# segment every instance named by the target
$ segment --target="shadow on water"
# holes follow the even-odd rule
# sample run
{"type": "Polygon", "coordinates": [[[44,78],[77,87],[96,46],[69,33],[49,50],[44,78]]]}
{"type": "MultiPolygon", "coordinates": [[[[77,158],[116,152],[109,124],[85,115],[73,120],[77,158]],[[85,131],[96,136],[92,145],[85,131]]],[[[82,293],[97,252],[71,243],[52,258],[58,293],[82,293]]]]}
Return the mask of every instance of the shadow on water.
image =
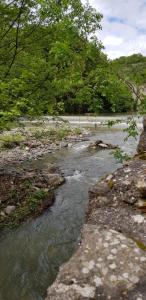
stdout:
{"type": "MultiPolygon", "coordinates": [[[[12,230],[3,234],[0,240],[0,300],[40,300],[44,299],[48,286],[52,283],[56,276],[60,265],[69,259],[76,247],[81,228],[84,222],[86,209],[88,202],[88,192],[89,186],[103,176],[115,170],[118,166],[109,151],[90,152],[86,149],[90,141],[77,144],[72,148],[61,150],[50,155],[44,157],[40,160],[33,163],[42,166],[50,162],[55,162],[59,167],[66,178],[66,183],[56,191],[56,200],[54,205],[41,216],[34,220],[29,221],[22,225],[17,230],[12,230]]],[[[127,143],[123,143],[123,133],[120,131],[110,131],[103,129],[91,138],[92,141],[97,139],[116,144],[121,144],[124,150],[126,149],[130,152],[134,154],[136,143],[130,139],[127,143]]]]}

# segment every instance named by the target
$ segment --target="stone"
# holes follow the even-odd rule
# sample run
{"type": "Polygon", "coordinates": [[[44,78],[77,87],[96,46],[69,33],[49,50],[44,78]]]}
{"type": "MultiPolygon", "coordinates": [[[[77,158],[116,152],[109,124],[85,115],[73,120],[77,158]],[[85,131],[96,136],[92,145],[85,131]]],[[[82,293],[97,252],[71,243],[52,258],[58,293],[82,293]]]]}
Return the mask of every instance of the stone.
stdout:
{"type": "Polygon", "coordinates": [[[142,198],[146,198],[146,177],[145,179],[139,180],[136,185],[136,186],[140,193],[142,198]]]}
{"type": "Polygon", "coordinates": [[[146,201],[145,201],[141,199],[136,203],[136,206],[139,208],[146,208],[146,201]]]}
{"type": "Polygon", "coordinates": [[[67,148],[68,147],[68,143],[66,142],[61,142],[60,145],[61,148],[67,148]]]}
{"type": "Polygon", "coordinates": [[[99,143],[98,146],[102,148],[108,148],[108,145],[103,143],[99,143]]]}
{"type": "Polygon", "coordinates": [[[90,149],[95,149],[99,150],[106,149],[114,149],[118,146],[115,146],[110,144],[102,142],[104,141],[99,140],[95,141],[95,142],[90,144],[88,147],[90,149]]]}
{"type": "Polygon", "coordinates": [[[65,178],[58,174],[48,174],[48,180],[47,178],[49,186],[53,188],[58,186],[65,182],[65,178]]]}
{"type": "Polygon", "coordinates": [[[106,177],[106,181],[111,181],[113,178],[114,177],[113,174],[110,174],[106,177]]]}
{"type": "Polygon", "coordinates": [[[94,196],[98,197],[99,196],[105,196],[110,190],[109,185],[108,187],[108,183],[102,182],[98,183],[97,183],[90,188],[89,190],[89,194],[91,197],[94,196]]]}
{"type": "Polygon", "coordinates": [[[3,211],[1,211],[0,214],[0,216],[4,217],[5,216],[5,212],[3,211]]]}
{"type": "Polygon", "coordinates": [[[144,216],[140,215],[137,215],[133,216],[134,223],[135,222],[139,224],[143,223],[145,220],[144,216]]]}
{"type": "Polygon", "coordinates": [[[12,205],[7,206],[4,210],[4,212],[8,215],[10,215],[16,208],[16,206],[12,205]]]}
{"type": "Polygon", "coordinates": [[[111,203],[111,199],[103,196],[100,196],[95,199],[96,204],[96,208],[99,207],[101,207],[109,205],[111,203]]]}
{"type": "Polygon", "coordinates": [[[99,140],[95,141],[95,142],[90,144],[88,148],[91,149],[96,149],[101,142],[102,144],[102,141],[100,140],[99,140]]]}
{"type": "Polygon", "coordinates": [[[137,152],[140,154],[146,152],[146,117],[144,117],[143,120],[143,132],[141,134],[139,142],[137,149],[137,152]]]}
{"type": "Polygon", "coordinates": [[[125,202],[132,205],[136,203],[137,199],[133,196],[129,197],[128,197],[124,199],[124,203],[125,202]]]}
{"type": "Polygon", "coordinates": [[[41,208],[39,208],[43,211],[52,205],[55,200],[55,197],[54,192],[48,192],[48,194],[46,198],[42,200],[41,204],[41,208]]]}
{"type": "Polygon", "coordinates": [[[48,290],[48,294],[46,300],[63,300],[67,299],[72,300],[81,300],[85,299],[89,300],[98,299],[103,299],[105,300],[110,299],[115,300],[120,299],[125,300],[133,300],[137,299],[136,295],[141,293],[142,300],[146,290],[141,289],[141,280],[143,277],[143,281],[146,285],[146,257],[145,252],[138,248],[137,243],[114,230],[105,229],[92,225],[86,224],[88,225],[84,225],[82,236],[82,242],[77,251],[69,261],[61,267],[56,280],[48,290]],[[109,247],[103,247],[106,242],[109,247]],[[82,271],[86,268],[86,272],[82,271]],[[111,255],[112,252],[116,254],[111,255]]]}

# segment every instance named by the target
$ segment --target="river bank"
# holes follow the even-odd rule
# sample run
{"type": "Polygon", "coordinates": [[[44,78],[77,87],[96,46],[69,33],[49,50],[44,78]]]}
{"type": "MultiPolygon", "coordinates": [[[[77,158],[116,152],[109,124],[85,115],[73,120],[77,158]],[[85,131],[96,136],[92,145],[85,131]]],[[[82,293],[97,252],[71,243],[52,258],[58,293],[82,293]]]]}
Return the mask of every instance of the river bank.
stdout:
{"type": "MultiPolygon", "coordinates": [[[[45,125],[45,127],[39,125],[39,127],[31,127],[18,128],[14,131],[4,132],[0,137],[1,145],[1,151],[0,156],[1,160],[0,167],[0,186],[1,192],[0,201],[0,228],[7,226],[17,226],[23,221],[30,217],[35,217],[40,214],[46,209],[52,205],[54,201],[54,190],[66,180],[59,173],[55,165],[49,165],[42,169],[34,168],[30,167],[31,161],[38,160],[45,155],[54,152],[63,148],[69,148],[79,142],[88,141],[92,133],[93,136],[93,129],[91,130],[82,128],[74,127],[67,123],[63,127],[49,126],[45,125]]],[[[102,139],[88,145],[90,150],[94,149],[99,150],[115,149],[117,147],[110,144],[103,143],[102,139]]]]}
{"type": "Polygon", "coordinates": [[[39,125],[39,127],[28,127],[19,128],[5,132],[0,137],[0,146],[1,150],[0,157],[0,188],[1,192],[0,201],[0,228],[7,227],[5,226],[15,227],[28,218],[38,216],[46,209],[52,205],[55,199],[54,190],[59,186],[64,183],[65,180],[55,165],[48,165],[41,169],[29,167],[28,163],[26,168],[26,162],[39,159],[44,155],[61,149],[70,147],[74,144],[88,139],[90,132],[84,129],[73,128],[68,124],[60,127],[39,125]]]}
{"type": "MultiPolygon", "coordinates": [[[[144,300],[146,296],[146,221],[145,212],[146,214],[146,154],[144,153],[135,156],[131,161],[125,164],[117,170],[92,186],[89,191],[89,202],[86,223],[83,228],[79,247],[69,262],[61,267],[56,280],[52,286],[48,290],[48,295],[46,300],[58,300],[71,299],[75,300],[92,299],[102,299],[106,300],[110,299],[115,300],[119,299],[124,300],[144,300]]],[[[144,132],[141,136],[140,142],[146,141],[144,138],[144,132]]]]}
{"type": "MultiPolygon", "coordinates": [[[[115,161],[111,150],[95,149],[90,149],[89,145],[99,140],[109,144],[116,145],[118,141],[119,147],[130,155],[135,154],[136,142],[134,139],[129,139],[125,143],[124,139],[126,134],[121,130],[100,127],[92,134],[88,136],[89,141],[82,141],[78,143],[73,143],[72,147],[65,147],[47,154],[39,159],[26,161],[24,165],[34,170],[39,168],[44,169],[51,164],[59,167],[59,172],[65,179],[65,183],[55,190],[55,201],[49,209],[45,209],[44,213],[34,218],[31,218],[19,225],[17,228],[4,230],[0,240],[0,262],[1,266],[0,273],[1,280],[0,285],[0,299],[4,300],[20,300],[31,300],[29,299],[42,300],[45,298],[48,285],[51,285],[55,279],[58,272],[58,268],[75,253],[81,228],[85,221],[85,211],[87,211],[88,199],[88,191],[90,186],[102,178],[107,174],[111,173],[121,165],[115,161]]],[[[20,172],[23,164],[24,163],[18,163],[20,172]]]]}
{"type": "Polygon", "coordinates": [[[71,147],[74,143],[86,140],[90,134],[89,130],[83,128],[73,127],[68,124],[66,125],[62,124],[58,125],[52,125],[48,124],[48,125],[44,124],[36,126],[20,127],[0,134],[0,157],[1,165],[8,163],[17,163],[17,162],[21,163],[27,160],[38,159],[44,155],[63,148],[71,147]]]}

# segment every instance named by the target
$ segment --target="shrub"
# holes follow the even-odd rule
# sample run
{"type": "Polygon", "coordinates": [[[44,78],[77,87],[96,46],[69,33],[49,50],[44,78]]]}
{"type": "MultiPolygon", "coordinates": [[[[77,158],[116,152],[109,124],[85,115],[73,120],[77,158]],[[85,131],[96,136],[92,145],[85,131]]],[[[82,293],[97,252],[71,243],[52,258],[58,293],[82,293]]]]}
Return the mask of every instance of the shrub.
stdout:
{"type": "Polygon", "coordinates": [[[20,135],[22,134],[17,134],[13,135],[7,134],[8,135],[4,135],[0,137],[0,141],[2,142],[2,146],[3,148],[7,148],[10,149],[20,145],[24,140],[24,136],[20,135]]]}

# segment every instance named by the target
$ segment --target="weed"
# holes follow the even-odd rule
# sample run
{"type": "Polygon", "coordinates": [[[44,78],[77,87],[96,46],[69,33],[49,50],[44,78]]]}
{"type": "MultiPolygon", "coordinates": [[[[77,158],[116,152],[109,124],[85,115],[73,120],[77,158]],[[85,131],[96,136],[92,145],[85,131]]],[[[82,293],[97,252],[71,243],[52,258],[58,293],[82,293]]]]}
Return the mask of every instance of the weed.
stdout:
{"type": "Polygon", "coordinates": [[[74,132],[76,135],[80,135],[82,133],[81,128],[76,127],[74,130],[74,132]]]}
{"type": "Polygon", "coordinates": [[[17,134],[13,135],[7,134],[8,135],[4,135],[0,137],[0,141],[2,142],[2,146],[3,148],[7,148],[10,149],[20,145],[22,141],[23,142],[25,140],[24,136],[20,135],[22,134],[17,134]]]}
{"type": "Polygon", "coordinates": [[[117,149],[111,152],[114,156],[117,161],[117,162],[122,163],[124,162],[122,161],[128,161],[130,158],[131,157],[119,148],[117,148],[117,149]]]}

